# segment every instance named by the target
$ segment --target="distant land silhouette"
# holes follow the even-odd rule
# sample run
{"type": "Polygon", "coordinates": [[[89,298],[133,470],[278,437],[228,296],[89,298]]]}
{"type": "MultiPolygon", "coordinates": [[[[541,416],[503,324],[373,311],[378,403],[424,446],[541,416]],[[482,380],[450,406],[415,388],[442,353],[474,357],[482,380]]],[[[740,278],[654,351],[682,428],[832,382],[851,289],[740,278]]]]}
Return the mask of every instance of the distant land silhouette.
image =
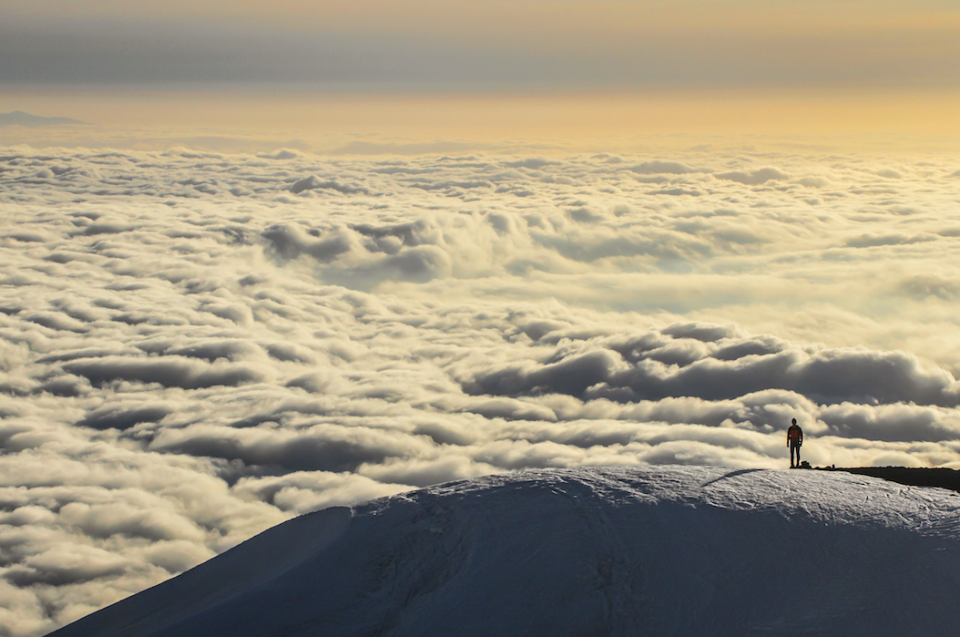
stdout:
{"type": "Polygon", "coordinates": [[[60,117],[45,117],[34,115],[17,110],[7,113],[0,113],[0,127],[11,126],[33,127],[60,126],[89,125],[89,123],[70,118],[60,117]]]}
{"type": "Polygon", "coordinates": [[[896,466],[887,466],[883,467],[858,467],[850,468],[818,467],[818,469],[830,471],[841,471],[854,474],[880,478],[908,486],[937,487],[960,492],[960,471],[948,468],[919,468],[896,466]]]}

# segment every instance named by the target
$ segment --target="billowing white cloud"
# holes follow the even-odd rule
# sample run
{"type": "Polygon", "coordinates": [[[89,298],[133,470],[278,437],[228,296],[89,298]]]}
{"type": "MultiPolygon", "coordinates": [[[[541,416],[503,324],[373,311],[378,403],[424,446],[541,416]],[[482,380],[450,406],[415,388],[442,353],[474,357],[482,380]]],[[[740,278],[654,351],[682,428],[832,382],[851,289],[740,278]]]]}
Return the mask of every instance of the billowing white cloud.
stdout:
{"type": "Polygon", "coordinates": [[[292,515],[445,481],[534,467],[655,463],[774,467],[786,464],[784,427],[795,416],[807,432],[806,458],[816,464],[960,465],[960,340],[957,336],[960,223],[955,201],[955,166],[936,158],[680,153],[670,157],[318,156],[289,151],[231,156],[176,149],[166,152],[33,151],[17,147],[0,152],[0,518],[0,633],[34,636],[175,574],[292,515]]]}

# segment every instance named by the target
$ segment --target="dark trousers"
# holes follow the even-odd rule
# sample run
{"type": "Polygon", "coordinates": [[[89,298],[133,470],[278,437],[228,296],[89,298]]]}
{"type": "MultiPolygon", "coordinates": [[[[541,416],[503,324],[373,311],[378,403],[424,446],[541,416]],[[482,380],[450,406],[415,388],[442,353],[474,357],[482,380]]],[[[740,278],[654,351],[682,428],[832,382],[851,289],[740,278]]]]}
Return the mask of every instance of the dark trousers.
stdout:
{"type": "Polygon", "coordinates": [[[798,466],[800,465],[800,453],[801,443],[792,441],[790,445],[791,459],[791,467],[798,466]],[[794,463],[794,453],[796,457],[796,461],[794,463]]]}

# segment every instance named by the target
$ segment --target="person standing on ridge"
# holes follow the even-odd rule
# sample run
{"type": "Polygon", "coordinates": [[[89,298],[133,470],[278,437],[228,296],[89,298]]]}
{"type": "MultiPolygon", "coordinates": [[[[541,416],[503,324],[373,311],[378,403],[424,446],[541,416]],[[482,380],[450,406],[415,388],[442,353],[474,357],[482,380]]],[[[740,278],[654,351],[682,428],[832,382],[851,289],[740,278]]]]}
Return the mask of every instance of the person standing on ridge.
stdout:
{"type": "Polygon", "coordinates": [[[803,441],[803,432],[797,423],[796,419],[792,418],[792,424],[787,431],[787,445],[790,449],[791,459],[791,468],[800,467],[800,451],[803,441]],[[794,464],[794,453],[797,458],[794,464]]]}

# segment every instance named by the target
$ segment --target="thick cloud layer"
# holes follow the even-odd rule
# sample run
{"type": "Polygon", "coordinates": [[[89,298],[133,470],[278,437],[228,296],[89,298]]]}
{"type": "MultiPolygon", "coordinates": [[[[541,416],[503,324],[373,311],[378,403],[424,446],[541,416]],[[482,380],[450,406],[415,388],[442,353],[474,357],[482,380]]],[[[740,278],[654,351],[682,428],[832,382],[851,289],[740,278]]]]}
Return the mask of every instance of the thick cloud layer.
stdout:
{"type": "Polygon", "coordinates": [[[0,152],[0,446],[0,635],[37,635],[183,570],[294,514],[465,477],[532,468],[606,464],[668,463],[785,466],[784,428],[795,416],[807,432],[806,457],[815,464],[960,465],[960,311],[960,213],[955,205],[958,166],[936,157],[730,155],[528,157],[428,156],[389,159],[329,158],[286,151],[260,156],[226,156],[178,150],[161,153],[38,152],[12,147],[0,152]]]}

